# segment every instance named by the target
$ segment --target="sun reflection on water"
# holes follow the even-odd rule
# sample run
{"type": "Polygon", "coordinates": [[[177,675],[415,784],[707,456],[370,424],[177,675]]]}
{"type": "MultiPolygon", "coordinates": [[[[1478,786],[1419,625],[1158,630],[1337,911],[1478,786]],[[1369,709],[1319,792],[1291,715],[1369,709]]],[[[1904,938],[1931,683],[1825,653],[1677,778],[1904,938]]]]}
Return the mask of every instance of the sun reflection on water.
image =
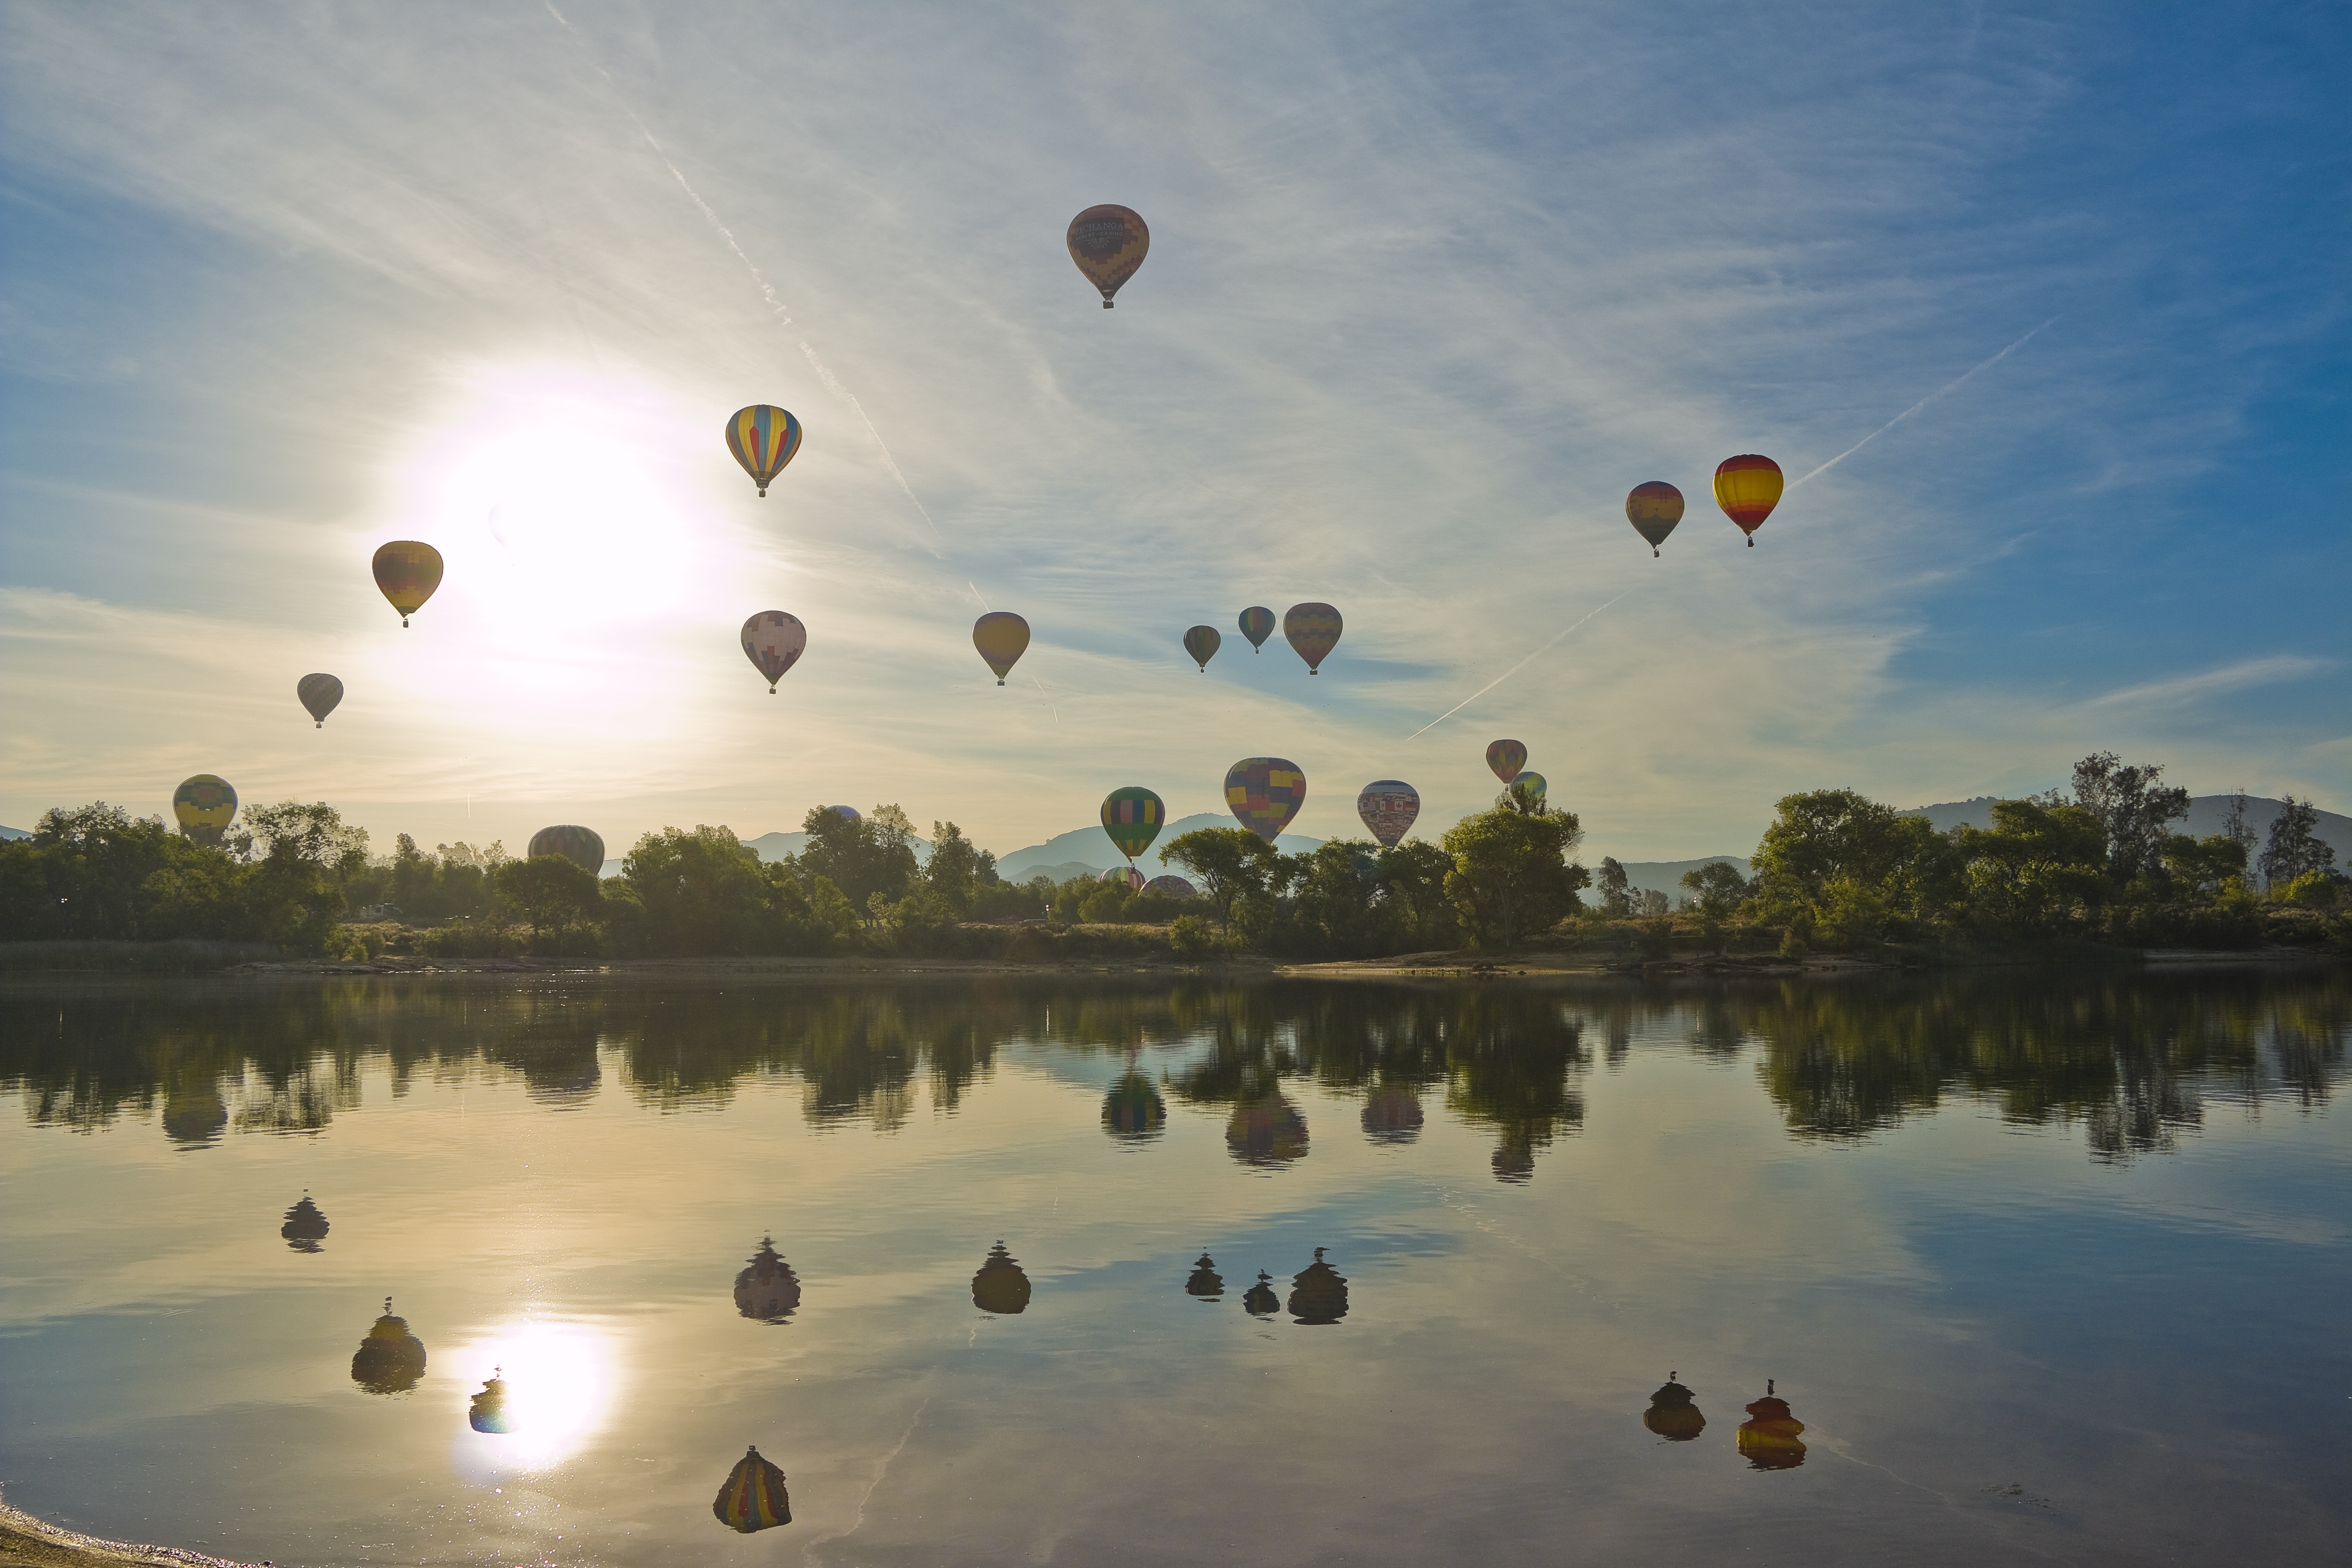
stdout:
{"type": "Polygon", "coordinates": [[[504,1383],[508,1433],[478,1433],[466,1423],[464,1405],[457,1410],[457,1441],[461,1469],[483,1475],[543,1468],[567,1459],[601,1429],[610,1412],[618,1380],[616,1346],[612,1335],[588,1323],[525,1320],[492,1328],[485,1337],[456,1352],[461,1375],[460,1397],[468,1400],[494,1375],[504,1383]]]}

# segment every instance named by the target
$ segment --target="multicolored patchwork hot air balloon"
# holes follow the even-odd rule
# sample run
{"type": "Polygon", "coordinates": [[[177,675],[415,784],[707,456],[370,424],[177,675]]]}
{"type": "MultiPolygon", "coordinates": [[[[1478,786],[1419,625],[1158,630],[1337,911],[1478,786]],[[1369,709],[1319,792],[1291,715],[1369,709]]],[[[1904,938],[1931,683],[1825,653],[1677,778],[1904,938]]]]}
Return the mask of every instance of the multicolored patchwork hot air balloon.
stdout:
{"type": "Polygon", "coordinates": [[[779,680],[792,668],[805,650],[807,637],[804,625],[790,613],[771,610],[755,614],[743,624],[740,638],[745,655],[769,681],[772,696],[779,680]]]}
{"type": "Polygon", "coordinates": [[[759,497],[764,497],[770,483],[793,459],[803,441],[801,423],[787,410],[774,405],[756,405],[740,409],[728,419],[724,434],[729,450],[754,481],[759,497]]]}
{"type": "Polygon", "coordinates": [[[1113,309],[1113,296],[1140,266],[1149,250],[1150,234],[1143,219],[1131,209],[1112,203],[1087,207],[1071,221],[1066,238],[1072,260],[1102,295],[1104,310],[1113,309]]]}
{"type": "Polygon", "coordinates": [[[187,837],[200,844],[217,846],[235,816],[238,803],[235,789],[225,780],[213,774],[195,774],[181,782],[172,796],[172,808],[181,831],[187,837]]]}
{"type": "Polygon", "coordinates": [[[1626,517],[1641,537],[1654,547],[1654,558],[1659,554],[1658,548],[1683,518],[1685,500],[1677,488],[1660,479],[1639,484],[1629,492],[1625,503],[1626,517]]]}
{"type": "Polygon", "coordinates": [[[734,1468],[714,1501],[713,1514],[729,1528],[746,1534],[792,1522],[785,1474],[760,1456],[753,1445],[734,1468]]]}
{"type": "Polygon", "coordinates": [[[1548,789],[1548,782],[1541,773],[1529,770],[1524,770],[1513,777],[1507,787],[1510,795],[1527,805],[1540,805],[1544,801],[1548,789]]]}
{"type": "Polygon", "coordinates": [[[1165,822],[1164,804],[1155,793],[1140,786],[1126,786],[1111,792],[1102,803],[1100,813],[1103,828],[1117,848],[1129,862],[1150,847],[1165,822]]]}
{"type": "Polygon", "coordinates": [[[298,682],[298,700],[314,720],[314,727],[322,728],[324,720],[341,701],[344,689],[340,679],[331,674],[314,673],[304,676],[298,682]]]}
{"type": "Polygon", "coordinates": [[[1501,781],[1507,784],[1524,769],[1528,752],[1525,744],[1517,740],[1503,739],[1491,742],[1486,752],[1486,759],[1488,766],[1501,781]]]}
{"type": "Polygon", "coordinates": [[[1421,807],[1417,790],[1402,781],[1382,780],[1367,784],[1360,794],[1357,805],[1360,818],[1383,847],[1393,847],[1412,826],[1421,807]]]}
{"type": "Polygon", "coordinates": [[[1260,649],[1276,628],[1276,619],[1271,609],[1262,606],[1251,606],[1242,611],[1238,618],[1239,628],[1255,650],[1260,649]]]}
{"type": "Polygon", "coordinates": [[[1164,874],[1150,879],[1145,885],[1146,889],[1173,899],[1189,899],[1198,896],[1196,888],[1185,878],[1171,874],[1164,874]]]}
{"type": "Polygon", "coordinates": [[[1727,458],[1717,469],[1713,486],[1719,507],[1748,537],[1748,547],[1753,548],[1753,534],[1771,513],[1783,493],[1784,477],[1778,464],[1766,456],[1748,454],[1727,458]]]}
{"type": "Polygon", "coordinates": [[[572,861],[593,875],[601,875],[605,857],[605,847],[600,836],[587,827],[575,825],[557,825],[540,829],[529,841],[528,857],[560,856],[572,861]]]}
{"type": "Polygon", "coordinates": [[[1024,616],[1009,612],[992,612],[977,618],[971,637],[976,649],[998,678],[997,685],[1005,685],[1005,677],[1029,646],[1031,631],[1024,616]]]}
{"type": "Polygon", "coordinates": [[[1225,777],[1225,796],[1230,811],[1243,826],[1272,844],[1302,807],[1307,794],[1304,773],[1295,763],[1281,758],[1254,757],[1234,763],[1225,777]]]}
{"type": "Polygon", "coordinates": [[[1189,656],[1194,658],[1201,669],[1204,674],[1206,664],[1219,650],[1222,641],[1221,635],[1213,627],[1203,625],[1195,625],[1183,634],[1182,644],[1189,656]]]}
{"type": "Polygon", "coordinates": [[[417,541],[394,541],[381,546],[373,556],[372,568],[376,584],[394,608],[401,614],[403,627],[408,626],[408,616],[421,607],[437,589],[445,574],[443,558],[435,547],[417,541]]]}
{"type": "Polygon", "coordinates": [[[1309,668],[1310,676],[1319,673],[1318,666],[1339,640],[1344,626],[1340,614],[1333,605],[1318,602],[1297,604],[1285,616],[1283,625],[1286,638],[1309,668]]]}

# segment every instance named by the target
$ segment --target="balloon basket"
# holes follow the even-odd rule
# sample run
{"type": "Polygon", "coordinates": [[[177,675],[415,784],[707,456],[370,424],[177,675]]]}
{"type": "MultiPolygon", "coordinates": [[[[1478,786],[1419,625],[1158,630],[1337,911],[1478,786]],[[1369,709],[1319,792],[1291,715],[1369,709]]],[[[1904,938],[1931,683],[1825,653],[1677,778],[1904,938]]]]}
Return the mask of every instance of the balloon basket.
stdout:
{"type": "Polygon", "coordinates": [[[1112,300],[1106,299],[1103,303],[1103,308],[1107,310],[1113,309],[1114,305],[1112,300]]]}

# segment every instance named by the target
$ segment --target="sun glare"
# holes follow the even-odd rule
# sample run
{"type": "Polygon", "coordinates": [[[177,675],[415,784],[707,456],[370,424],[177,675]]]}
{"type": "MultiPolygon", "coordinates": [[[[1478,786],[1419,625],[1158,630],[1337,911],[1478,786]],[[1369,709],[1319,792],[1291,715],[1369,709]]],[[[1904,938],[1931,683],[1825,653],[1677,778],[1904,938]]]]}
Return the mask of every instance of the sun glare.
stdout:
{"type": "Polygon", "coordinates": [[[484,1432],[464,1425],[457,1438],[461,1469],[481,1475],[543,1468],[569,1458],[604,1425],[616,1386],[615,1347],[609,1334],[585,1324],[529,1319],[493,1329],[487,1338],[457,1352],[465,1397],[472,1405],[487,1381],[497,1377],[503,1384],[502,1432],[484,1432]]]}

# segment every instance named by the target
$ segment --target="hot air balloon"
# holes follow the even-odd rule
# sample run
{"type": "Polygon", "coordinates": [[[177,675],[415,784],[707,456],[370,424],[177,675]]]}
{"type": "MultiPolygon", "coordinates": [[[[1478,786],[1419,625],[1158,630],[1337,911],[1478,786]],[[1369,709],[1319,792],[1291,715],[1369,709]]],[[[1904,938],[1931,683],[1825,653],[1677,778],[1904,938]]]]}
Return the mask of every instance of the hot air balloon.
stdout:
{"type": "Polygon", "coordinates": [[[857,822],[862,820],[861,814],[854,807],[844,805],[837,805],[824,808],[850,822],[857,822]]]}
{"type": "Polygon", "coordinates": [[[1304,1117],[1280,1092],[1269,1090],[1256,1100],[1237,1104],[1228,1120],[1226,1137],[1230,1154],[1244,1164],[1271,1170],[1303,1158],[1307,1152],[1308,1130],[1304,1117]]]}
{"type": "Polygon", "coordinates": [[[1263,606],[1251,606],[1241,612],[1238,621],[1240,629],[1252,645],[1255,651],[1258,649],[1272,634],[1276,625],[1276,617],[1270,609],[1263,606]]]}
{"type": "Polygon", "coordinates": [[[1677,488],[1660,479],[1639,484],[1629,492],[1625,503],[1626,517],[1643,539],[1653,545],[1654,555],[1682,518],[1685,509],[1685,499],[1677,488]]]}
{"type": "Polygon", "coordinates": [[[772,1238],[764,1237],[759,1248],[734,1280],[733,1300],[740,1317],[771,1323],[782,1323],[789,1319],[801,1302],[802,1286],[795,1273],[773,1247],[772,1238]]]}
{"type": "Polygon", "coordinates": [[[211,774],[195,774],[183,781],[174,791],[172,801],[173,814],[184,835],[197,843],[218,846],[237,808],[237,796],[233,787],[225,780],[211,774]]]}
{"type": "Polygon", "coordinates": [[[1158,1137],[1163,1130],[1167,1113],[1163,1099],[1148,1077],[1130,1068],[1107,1093],[1102,1109],[1102,1124],[1106,1131],[1121,1142],[1140,1143],[1158,1137]]]}
{"type": "Polygon", "coordinates": [[[1706,1426],[1705,1417],[1693,1402],[1694,1393],[1677,1381],[1678,1373],[1670,1371],[1668,1382],[1653,1394],[1650,1407],[1642,1417],[1645,1428],[1669,1442],[1687,1442],[1696,1437],[1706,1426]]]}
{"type": "Polygon", "coordinates": [[[1539,805],[1544,801],[1548,789],[1548,782],[1541,773],[1529,770],[1521,772],[1513,777],[1508,785],[1509,794],[1529,804],[1539,805]]]}
{"type": "Polygon", "coordinates": [[[1525,768],[1528,750],[1520,741],[1505,739],[1492,742],[1486,749],[1486,763],[1498,778],[1507,784],[1525,768]]]}
{"type": "Polygon", "coordinates": [[[494,1368],[494,1375],[472,1399],[468,1414],[469,1425],[475,1432],[494,1435],[506,1435],[517,1430],[519,1424],[507,1407],[506,1386],[502,1379],[502,1368],[494,1368]]]}
{"type": "Polygon", "coordinates": [[[344,689],[340,679],[331,674],[313,673],[302,677],[298,682],[298,700],[314,720],[316,727],[322,728],[324,720],[341,701],[344,689]]]}
{"type": "Polygon", "coordinates": [[[1022,1313],[1031,1299],[1031,1285],[1024,1272],[999,1239],[973,1278],[971,1289],[975,1306],[985,1311],[1006,1315],[1022,1313]]]}
{"type": "Polygon", "coordinates": [[[408,626],[408,617],[433,595],[443,579],[444,561],[436,547],[416,541],[395,541],[381,546],[373,558],[373,572],[377,585],[393,607],[401,614],[403,627],[408,626]]]}
{"type": "Polygon", "coordinates": [[[1286,1304],[1295,1323],[1305,1325],[1335,1325],[1349,1311],[1347,1280],[1324,1260],[1325,1247],[1316,1247],[1312,1264],[1294,1278],[1294,1287],[1286,1304]]]}
{"type": "Polygon", "coordinates": [[[1264,1270],[1259,1270],[1257,1280],[1243,1297],[1243,1306],[1251,1315],[1261,1318],[1269,1317],[1280,1310],[1280,1299],[1271,1286],[1271,1277],[1264,1270]]]}
{"type": "Polygon", "coordinates": [[[1187,1294],[1200,1300],[1213,1300],[1221,1299],[1224,1283],[1215,1270],[1213,1258],[1204,1251],[1186,1281],[1185,1289],[1187,1294]]]}
{"type": "Polygon", "coordinates": [[[299,1200],[285,1213],[280,1234],[293,1250],[313,1253],[322,1251],[319,1244],[330,1232],[330,1223],[306,1191],[299,1200]]]}
{"type": "Polygon", "coordinates": [[[1374,1089],[1368,1096],[1360,1115],[1361,1127],[1368,1138],[1378,1143],[1401,1144],[1415,1141],[1424,1123],[1424,1112],[1419,1097],[1407,1088],[1385,1086],[1374,1089]]]}
{"type": "Polygon", "coordinates": [[[1166,820],[1163,802],[1154,792],[1140,786],[1126,786],[1112,791],[1102,803],[1100,814],[1104,830],[1116,847],[1130,862],[1151,846],[1166,820]]]}
{"type": "Polygon", "coordinates": [[[1369,784],[1360,794],[1357,805],[1360,817],[1372,836],[1385,847],[1393,847],[1410,829],[1421,807],[1417,790],[1402,781],[1382,780],[1369,784]]]}
{"type": "Polygon", "coordinates": [[[1204,625],[1195,625],[1184,633],[1182,640],[1183,646],[1188,654],[1194,658],[1204,674],[1206,664],[1219,650],[1222,641],[1221,636],[1213,627],[1204,625]]]}
{"type": "Polygon", "coordinates": [[[802,444],[803,431],[800,423],[789,411],[774,405],[756,405],[740,409],[728,419],[725,428],[726,446],[754,481],[759,497],[764,497],[769,484],[792,460],[802,444]]]}
{"type": "Polygon", "coordinates": [[[1762,455],[1748,454],[1727,458],[1717,469],[1713,485],[1719,507],[1748,536],[1748,546],[1753,548],[1753,534],[1773,510],[1784,491],[1783,473],[1776,462],[1762,455]]]}
{"type": "Polygon", "coordinates": [[[1105,310],[1113,308],[1113,296],[1139,267],[1149,250],[1149,229],[1139,214],[1122,205],[1109,204],[1092,206],[1079,213],[1070,223],[1066,237],[1069,253],[1079,269],[1100,291],[1105,310]]]}
{"type": "Polygon", "coordinates": [[[759,1455],[755,1446],[750,1446],[720,1489],[713,1504],[714,1516],[731,1529],[746,1534],[792,1522],[784,1473],[759,1455]]]}
{"type": "Polygon", "coordinates": [[[804,626],[794,615],[773,610],[754,614],[742,626],[740,638],[744,654],[769,680],[772,696],[779,680],[795,664],[805,649],[807,637],[804,626]]]}
{"type": "Polygon", "coordinates": [[[385,1298],[383,1314],[375,1322],[352,1361],[351,1376],[364,1391],[373,1394],[403,1394],[413,1389],[426,1369],[426,1352],[420,1340],[411,1333],[406,1321],[393,1314],[391,1298],[385,1298]]]}
{"type": "Polygon", "coordinates": [[[1284,617],[1284,630],[1286,640],[1308,666],[1311,676],[1319,672],[1319,665],[1339,640],[1344,626],[1340,614],[1333,605],[1316,601],[1293,605],[1284,617]]]}
{"type": "Polygon", "coordinates": [[[541,828],[529,841],[528,857],[536,858],[546,855],[561,856],[579,865],[593,875],[601,876],[605,856],[605,847],[600,836],[586,827],[575,825],[558,825],[541,828]]]}
{"type": "Polygon", "coordinates": [[[1787,1470],[1802,1465],[1806,1456],[1806,1447],[1799,1438],[1805,1426],[1794,1417],[1788,1404],[1774,1394],[1774,1382],[1768,1380],[1768,1395],[1745,1406],[1750,1419],[1741,1424],[1735,1436],[1738,1453],[1748,1460],[1753,1469],[1787,1470]]]}
{"type": "Polygon", "coordinates": [[[1306,795],[1306,780],[1297,764],[1281,758],[1254,757],[1234,763],[1225,777],[1225,796],[1230,810],[1239,822],[1271,844],[1302,807],[1306,795]]]}
{"type": "Polygon", "coordinates": [[[992,612],[980,616],[974,625],[972,637],[975,647],[998,678],[997,685],[1005,685],[1004,678],[1030,644],[1030,627],[1023,616],[1010,612],[992,612]]]}
{"type": "Polygon", "coordinates": [[[1131,891],[1139,891],[1147,883],[1140,871],[1129,864],[1103,870],[1098,879],[1106,883],[1111,883],[1126,887],[1131,891]]]}
{"type": "Polygon", "coordinates": [[[1172,873],[1151,878],[1145,885],[1147,889],[1172,899],[1188,899],[1197,896],[1197,889],[1187,879],[1172,873]]]}

